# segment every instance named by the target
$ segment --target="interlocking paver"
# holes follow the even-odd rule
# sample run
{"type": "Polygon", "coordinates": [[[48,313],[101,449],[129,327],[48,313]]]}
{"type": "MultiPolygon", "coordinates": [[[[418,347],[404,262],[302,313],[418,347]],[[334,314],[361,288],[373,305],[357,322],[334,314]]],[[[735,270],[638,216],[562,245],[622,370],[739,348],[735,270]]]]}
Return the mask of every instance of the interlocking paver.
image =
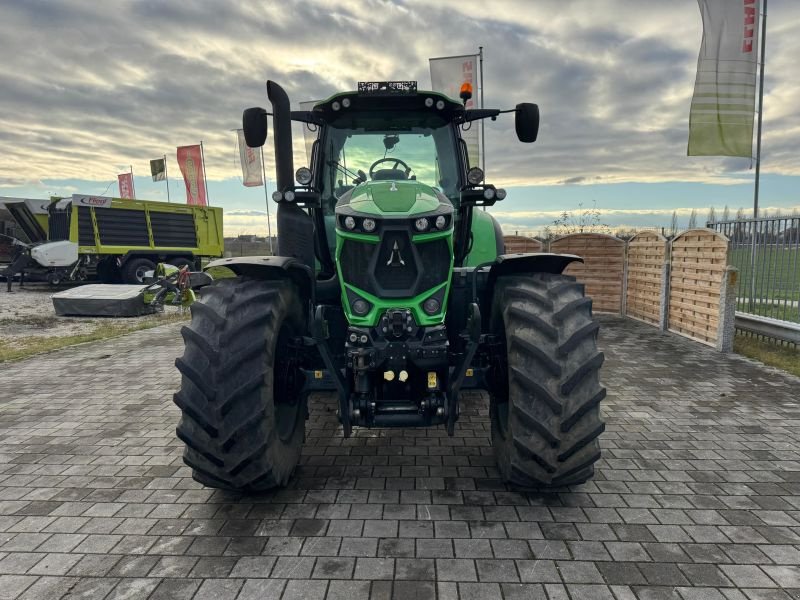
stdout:
{"type": "Polygon", "coordinates": [[[313,398],[302,462],[289,489],[249,498],[206,489],[192,481],[173,431],[179,413],[169,398],[179,381],[172,362],[182,349],[176,325],[24,360],[0,376],[0,599],[82,597],[117,599],[195,598],[361,600],[422,599],[453,600],[607,598],[618,600],[787,600],[800,597],[800,407],[796,399],[799,380],[633,322],[604,318],[599,342],[607,357],[602,376],[609,393],[602,410],[608,427],[601,441],[604,453],[593,480],[575,488],[543,494],[509,490],[498,481],[491,450],[485,396],[467,392],[456,436],[450,439],[441,429],[360,431],[344,442],[333,414],[333,399],[325,394],[313,398]]]}

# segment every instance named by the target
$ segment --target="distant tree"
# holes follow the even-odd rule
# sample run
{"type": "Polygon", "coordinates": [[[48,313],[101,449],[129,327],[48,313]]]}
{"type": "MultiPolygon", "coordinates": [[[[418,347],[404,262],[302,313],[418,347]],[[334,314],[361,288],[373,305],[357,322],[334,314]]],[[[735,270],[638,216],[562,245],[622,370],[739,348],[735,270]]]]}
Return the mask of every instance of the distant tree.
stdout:
{"type": "Polygon", "coordinates": [[[670,234],[673,238],[677,234],[678,230],[678,218],[677,211],[673,211],[671,219],[670,234]]]}
{"type": "Polygon", "coordinates": [[[723,221],[727,221],[730,220],[730,211],[728,205],[725,205],[723,212],[722,219],[723,221]]]}
{"type": "Polygon", "coordinates": [[[692,209],[689,219],[687,227],[687,229],[693,229],[697,227],[697,213],[696,209],[692,209]]]}
{"type": "Polygon", "coordinates": [[[593,206],[589,209],[584,209],[583,204],[579,202],[578,209],[574,214],[569,211],[563,211],[559,218],[552,222],[555,227],[554,236],[560,236],[575,233],[590,232],[611,233],[610,226],[602,221],[600,211],[596,206],[596,201],[593,201],[593,206]]]}
{"type": "Polygon", "coordinates": [[[716,221],[715,208],[711,206],[708,213],[706,222],[709,224],[713,225],[716,221]]]}
{"type": "Polygon", "coordinates": [[[745,215],[744,208],[740,207],[737,211],[736,218],[736,220],[743,220],[746,218],[745,215]]]}

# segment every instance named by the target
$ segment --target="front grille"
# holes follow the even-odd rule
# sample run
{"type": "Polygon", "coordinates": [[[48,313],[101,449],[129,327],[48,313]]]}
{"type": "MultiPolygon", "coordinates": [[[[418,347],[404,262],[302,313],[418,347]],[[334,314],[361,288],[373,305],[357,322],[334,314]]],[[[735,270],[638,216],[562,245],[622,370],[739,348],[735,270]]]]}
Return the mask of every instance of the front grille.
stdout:
{"type": "Polygon", "coordinates": [[[446,239],[441,238],[428,242],[416,244],[416,249],[419,255],[421,263],[424,267],[419,285],[420,292],[427,290],[447,280],[449,274],[451,257],[450,248],[446,239]]]}
{"type": "Polygon", "coordinates": [[[349,239],[344,239],[339,259],[339,264],[342,276],[344,281],[360,289],[373,293],[374,291],[371,286],[369,279],[369,264],[377,245],[349,239]]]}
{"type": "Polygon", "coordinates": [[[413,290],[419,271],[414,254],[410,247],[410,241],[407,232],[387,232],[383,237],[376,261],[374,273],[377,284],[383,289],[392,291],[409,290],[409,295],[414,295],[413,290]]]}
{"type": "Polygon", "coordinates": [[[407,231],[390,231],[384,232],[378,245],[350,239],[343,239],[338,262],[343,282],[376,296],[387,298],[408,298],[416,296],[447,281],[449,275],[451,256],[450,247],[446,239],[442,238],[427,242],[413,244],[407,231]]]}

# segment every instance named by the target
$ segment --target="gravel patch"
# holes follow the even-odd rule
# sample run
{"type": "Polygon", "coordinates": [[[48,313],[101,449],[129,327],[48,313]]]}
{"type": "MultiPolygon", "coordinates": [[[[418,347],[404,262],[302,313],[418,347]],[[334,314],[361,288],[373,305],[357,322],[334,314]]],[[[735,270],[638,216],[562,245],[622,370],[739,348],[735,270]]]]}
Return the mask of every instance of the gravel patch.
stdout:
{"type": "Polygon", "coordinates": [[[52,295],[67,288],[63,287],[54,288],[46,284],[31,283],[22,288],[15,284],[12,292],[6,292],[4,287],[0,291],[0,347],[12,349],[22,347],[30,342],[32,338],[59,338],[91,334],[101,328],[118,327],[122,329],[173,320],[181,313],[181,307],[165,306],[164,312],[138,317],[116,318],[103,317],[99,318],[56,316],[52,301],[52,295]]]}

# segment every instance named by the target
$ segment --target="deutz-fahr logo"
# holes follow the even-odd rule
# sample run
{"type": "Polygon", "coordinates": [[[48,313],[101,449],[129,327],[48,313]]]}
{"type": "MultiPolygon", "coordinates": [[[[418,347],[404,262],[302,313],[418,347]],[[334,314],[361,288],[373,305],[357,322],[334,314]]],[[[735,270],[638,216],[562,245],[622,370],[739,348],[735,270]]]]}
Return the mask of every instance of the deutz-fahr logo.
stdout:
{"type": "Polygon", "coordinates": [[[388,261],[386,266],[397,267],[405,266],[405,263],[401,255],[399,246],[397,241],[395,241],[388,261]]]}

